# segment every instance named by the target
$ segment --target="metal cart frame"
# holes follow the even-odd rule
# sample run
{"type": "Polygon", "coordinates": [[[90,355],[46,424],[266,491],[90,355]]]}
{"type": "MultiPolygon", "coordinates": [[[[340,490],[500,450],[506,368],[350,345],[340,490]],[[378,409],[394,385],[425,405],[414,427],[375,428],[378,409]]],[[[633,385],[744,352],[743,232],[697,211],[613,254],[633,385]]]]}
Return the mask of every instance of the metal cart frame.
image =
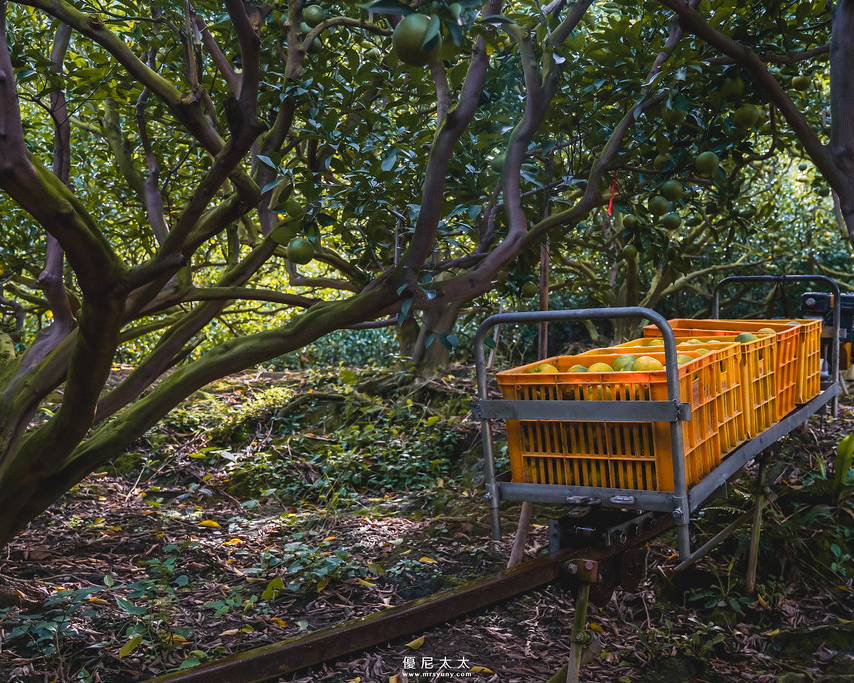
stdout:
{"type": "Polygon", "coordinates": [[[714,290],[712,312],[717,315],[720,287],[735,281],[769,281],[779,285],[789,281],[812,279],[826,283],[835,294],[833,324],[830,333],[834,341],[828,381],[822,383],[820,393],[807,403],[799,406],[779,422],[729,453],[718,467],[689,490],[686,481],[683,440],[679,422],[691,420],[690,405],[679,401],[678,367],[675,334],[665,318],[653,310],[642,307],[629,307],[506,313],[493,314],[482,322],[475,335],[475,361],[478,395],[473,410],[474,417],[481,420],[485,465],[486,501],[489,509],[492,537],[497,540],[501,537],[499,504],[503,500],[576,505],[588,505],[644,511],[670,513],[675,519],[680,565],[686,565],[709,551],[712,542],[692,553],[689,529],[690,517],[741,468],[769,446],[799,426],[831,401],[835,401],[839,392],[838,369],[838,345],[841,305],[838,285],[826,276],[752,276],[725,278],[714,290]],[[487,332],[497,324],[530,324],[559,321],[612,319],[628,317],[645,318],[658,327],[664,340],[665,365],[668,401],[594,401],[490,400],[487,394],[487,372],[484,348],[487,332]],[[492,421],[506,419],[579,421],[670,422],[674,491],[656,491],[498,481],[492,439],[492,421]]]}

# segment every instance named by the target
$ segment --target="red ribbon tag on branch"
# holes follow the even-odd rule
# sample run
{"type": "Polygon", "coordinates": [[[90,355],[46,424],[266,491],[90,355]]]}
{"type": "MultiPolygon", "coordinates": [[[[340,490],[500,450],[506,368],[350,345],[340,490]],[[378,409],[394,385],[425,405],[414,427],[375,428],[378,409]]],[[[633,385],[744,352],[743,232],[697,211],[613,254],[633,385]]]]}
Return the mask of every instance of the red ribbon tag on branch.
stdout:
{"type": "Polygon", "coordinates": [[[611,185],[611,194],[609,203],[608,208],[608,214],[610,215],[612,214],[612,210],[616,188],[617,181],[618,171],[616,171],[611,185]]]}

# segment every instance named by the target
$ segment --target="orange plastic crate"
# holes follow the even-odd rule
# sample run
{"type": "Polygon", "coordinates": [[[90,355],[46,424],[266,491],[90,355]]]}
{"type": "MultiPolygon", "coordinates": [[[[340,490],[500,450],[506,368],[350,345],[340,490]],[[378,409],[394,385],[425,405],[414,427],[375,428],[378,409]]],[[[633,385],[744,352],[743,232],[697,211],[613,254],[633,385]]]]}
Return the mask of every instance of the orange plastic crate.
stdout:
{"type": "MultiPolygon", "coordinates": [[[[748,418],[746,408],[747,401],[742,383],[740,367],[740,345],[735,342],[722,342],[715,338],[700,339],[706,344],[701,345],[686,343],[684,338],[677,338],[677,353],[691,353],[700,348],[708,350],[717,365],[715,376],[717,391],[717,410],[721,451],[724,457],[748,438],[748,418]]],[[[614,346],[634,355],[645,354],[652,347],[648,347],[649,337],[618,344],[614,346]]],[[[658,346],[652,348],[662,348],[658,346]]]]}
{"type": "MultiPolygon", "coordinates": [[[[776,359],[774,378],[777,397],[775,404],[775,418],[778,422],[795,408],[797,369],[798,325],[778,320],[675,319],[668,321],[676,334],[701,335],[722,335],[746,332],[756,333],[759,329],[766,328],[775,330],[776,359]]],[[[648,327],[653,327],[656,331],[655,337],[659,334],[654,326],[648,326],[643,329],[646,335],[648,327]]]]}
{"type": "MultiPolygon", "coordinates": [[[[806,403],[820,392],[820,372],[821,368],[820,343],[822,323],[820,319],[786,319],[756,320],[739,321],[740,322],[754,323],[777,330],[776,325],[785,325],[796,327],[798,331],[796,345],[794,368],[795,380],[794,387],[794,404],[806,403]]],[[[778,330],[778,348],[780,343],[778,330]]]]}
{"type": "MultiPolygon", "coordinates": [[[[748,437],[752,438],[773,425],[777,420],[776,404],[778,396],[775,380],[776,354],[776,335],[761,334],[757,340],[738,343],[736,361],[740,369],[741,393],[745,423],[748,437]]],[[[737,335],[720,331],[680,329],[679,334],[687,334],[694,338],[707,342],[714,339],[724,342],[734,342],[737,335]]],[[[661,335],[657,327],[652,326],[644,329],[646,335],[652,337],[661,335]]]]}
{"type": "Polygon", "coordinates": [[[807,402],[819,394],[821,390],[820,381],[821,363],[820,346],[822,323],[821,319],[798,319],[799,327],[797,359],[796,395],[795,400],[799,405],[807,402]]]}
{"type": "MultiPolygon", "coordinates": [[[[674,482],[670,422],[631,422],[531,420],[506,420],[507,440],[513,480],[520,482],[645,490],[674,491],[674,482]]],[[[569,367],[576,364],[591,365],[593,356],[560,356],[497,373],[498,386],[506,400],[604,400],[623,401],[668,400],[665,371],[636,372],[568,373],[569,367]],[[553,363],[560,372],[554,374],[530,373],[541,362],[553,363]]],[[[716,409],[715,364],[711,356],[701,356],[679,367],[680,400],[691,404],[692,420],[678,424],[682,430],[686,477],[689,486],[697,483],[720,463],[720,451],[716,409]]],[[[621,354],[602,351],[595,359],[610,363],[621,354]]],[[[664,363],[663,352],[647,353],[664,363]]]]}

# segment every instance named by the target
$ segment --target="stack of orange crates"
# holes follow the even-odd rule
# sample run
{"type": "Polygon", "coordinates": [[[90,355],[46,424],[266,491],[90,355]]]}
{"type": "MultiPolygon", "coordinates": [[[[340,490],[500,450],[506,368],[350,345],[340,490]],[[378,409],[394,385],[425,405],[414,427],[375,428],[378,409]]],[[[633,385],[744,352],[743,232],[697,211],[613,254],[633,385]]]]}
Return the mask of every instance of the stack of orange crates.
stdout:
{"type": "MultiPolygon", "coordinates": [[[[742,345],[733,341],[734,337],[710,338],[706,337],[690,338],[677,338],[677,354],[696,352],[700,349],[711,354],[717,366],[715,370],[715,378],[717,390],[717,411],[721,453],[725,455],[745,441],[751,434],[754,417],[754,412],[750,410],[746,400],[741,369],[745,349],[742,345]]],[[[636,356],[645,355],[652,348],[662,348],[648,346],[650,339],[635,339],[614,346],[636,356]]]]}
{"type": "MultiPolygon", "coordinates": [[[[513,480],[521,482],[664,491],[674,491],[670,424],[665,422],[585,422],[542,420],[507,420],[507,439],[513,480]]],[[[504,398],[511,400],[562,400],[569,401],[602,400],[627,401],[668,400],[665,371],[597,372],[568,372],[574,364],[611,363],[623,352],[608,349],[597,355],[560,356],[497,373],[497,382],[504,398]],[[559,372],[552,374],[530,372],[541,363],[551,363],[559,372]]],[[[721,454],[718,435],[717,394],[714,356],[694,354],[695,358],[679,367],[680,401],[691,404],[692,420],[681,423],[688,485],[697,483],[720,463],[721,454]]],[[[645,354],[664,362],[664,355],[661,351],[645,354]]]]}
{"type": "MultiPolygon", "coordinates": [[[[755,437],[793,410],[797,403],[805,403],[820,392],[820,320],[708,320],[678,319],[669,321],[677,339],[677,353],[692,357],[678,367],[679,401],[691,404],[692,420],[679,423],[683,436],[687,486],[695,485],[746,439],[755,437]],[[736,335],[750,331],[757,339],[736,343],[736,335]],[[765,327],[775,332],[758,332],[765,327]]],[[[670,423],[646,422],[535,420],[506,420],[507,440],[513,481],[641,490],[672,491],[674,487],[670,423]]],[[[651,356],[664,364],[664,355],[657,326],[645,326],[643,338],[573,356],[558,356],[497,373],[497,383],[505,400],[617,401],[667,400],[666,371],[568,372],[573,365],[612,364],[620,355],[651,356]],[[533,372],[543,362],[553,365],[558,372],[533,372]]]]}

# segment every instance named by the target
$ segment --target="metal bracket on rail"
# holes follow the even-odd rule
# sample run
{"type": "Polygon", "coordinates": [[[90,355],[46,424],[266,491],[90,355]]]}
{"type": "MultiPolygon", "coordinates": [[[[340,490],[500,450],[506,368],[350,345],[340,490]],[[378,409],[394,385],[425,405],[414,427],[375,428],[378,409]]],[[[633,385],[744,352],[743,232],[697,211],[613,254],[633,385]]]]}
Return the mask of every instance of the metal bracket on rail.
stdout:
{"type": "Polygon", "coordinates": [[[598,561],[586,559],[577,559],[569,562],[566,568],[569,574],[575,577],[578,581],[578,587],[575,597],[575,610],[571,635],[571,646],[568,664],[567,683],[578,683],[585,649],[595,655],[602,651],[602,646],[595,634],[587,632],[586,623],[590,592],[591,586],[598,581],[598,561]]]}

